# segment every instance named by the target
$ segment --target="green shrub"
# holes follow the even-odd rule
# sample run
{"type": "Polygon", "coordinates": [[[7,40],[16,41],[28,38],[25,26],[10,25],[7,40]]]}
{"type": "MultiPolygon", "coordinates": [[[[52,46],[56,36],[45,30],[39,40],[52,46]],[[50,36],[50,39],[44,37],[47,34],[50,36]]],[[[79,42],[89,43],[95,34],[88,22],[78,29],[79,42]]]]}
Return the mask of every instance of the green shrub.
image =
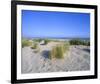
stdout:
{"type": "Polygon", "coordinates": [[[31,49],[35,49],[34,52],[36,53],[40,51],[40,49],[38,43],[34,43],[32,47],[31,48],[31,49]]]}
{"type": "Polygon", "coordinates": [[[86,41],[85,44],[86,46],[90,46],[90,41],[86,41]]]}
{"type": "Polygon", "coordinates": [[[48,39],[44,39],[44,44],[46,44],[44,45],[49,44],[47,43],[51,41],[48,39]]]}
{"type": "Polygon", "coordinates": [[[88,41],[87,46],[90,46],[90,41],[88,41]]]}
{"type": "Polygon", "coordinates": [[[79,40],[77,39],[76,39],[72,40],[70,40],[70,44],[73,45],[78,45],[83,43],[79,40]]]}
{"type": "Polygon", "coordinates": [[[32,44],[33,43],[28,40],[22,40],[22,48],[26,46],[31,46],[32,44]]]}
{"type": "Polygon", "coordinates": [[[90,45],[90,41],[81,40],[77,39],[74,39],[69,41],[71,45],[84,45],[89,46],[90,45]]]}
{"type": "Polygon", "coordinates": [[[38,44],[36,43],[35,42],[31,48],[33,49],[37,49],[38,48],[38,44]]]}

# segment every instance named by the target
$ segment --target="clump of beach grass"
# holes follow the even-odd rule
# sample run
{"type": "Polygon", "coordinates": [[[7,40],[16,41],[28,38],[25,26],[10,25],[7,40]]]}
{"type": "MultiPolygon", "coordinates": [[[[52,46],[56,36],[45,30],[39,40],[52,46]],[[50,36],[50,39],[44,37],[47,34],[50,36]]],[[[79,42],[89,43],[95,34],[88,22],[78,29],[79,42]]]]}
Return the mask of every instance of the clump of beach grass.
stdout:
{"type": "Polygon", "coordinates": [[[49,53],[49,57],[50,59],[55,58],[57,51],[56,52],[56,48],[55,45],[49,53]]]}
{"type": "Polygon", "coordinates": [[[44,39],[44,43],[45,45],[49,43],[51,41],[48,39],[44,39]]]}
{"type": "Polygon", "coordinates": [[[64,58],[64,54],[69,51],[69,44],[67,43],[62,43],[64,44],[59,44],[53,47],[54,48],[50,51],[49,56],[50,60],[51,59],[55,58],[62,59],[64,58]]]}
{"type": "Polygon", "coordinates": [[[33,43],[32,47],[30,48],[35,49],[39,48],[38,47],[38,44],[37,43],[33,43]]]}
{"type": "Polygon", "coordinates": [[[31,48],[31,49],[35,49],[34,52],[36,53],[40,51],[40,49],[38,43],[34,43],[31,48]]]}
{"type": "Polygon", "coordinates": [[[24,39],[22,41],[22,48],[26,46],[31,46],[32,44],[32,42],[28,40],[24,39]]]}
{"type": "Polygon", "coordinates": [[[58,58],[64,58],[64,47],[62,45],[58,45],[57,47],[56,45],[56,53],[55,57],[58,58]]]}

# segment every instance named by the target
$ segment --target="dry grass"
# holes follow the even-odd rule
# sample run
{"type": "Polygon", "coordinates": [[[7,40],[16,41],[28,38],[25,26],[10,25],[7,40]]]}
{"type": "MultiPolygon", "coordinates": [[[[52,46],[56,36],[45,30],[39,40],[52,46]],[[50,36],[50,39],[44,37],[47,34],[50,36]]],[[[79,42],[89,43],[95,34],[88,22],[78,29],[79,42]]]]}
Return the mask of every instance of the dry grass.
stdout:
{"type": "Polygon", "coordinates": [[[37,53],[41,50],[40,49],[38,43],[33,43],[33,47],[32,45],[31,49],[35,49],[34,52],[37,53]]]}
{"type": "Polygon", "coordinates": [[[38,44],[36,43],[35,42],[31,48],[33,49],[37,49],[38,48],[38,44]]]}
{"type": "Polygon", "coordinates": [[[53,47],[54,48],[50,51],[49,58],[51,59],[56,58],[60,59],[64,58],[64,54],[69,51],[69,44],[67,43],[61,43],[63,44],[59,44],[53,47]]]}
{"type": "Polygon", "coordinates": [[[32,44],[33,43],[28,40],[24,40],[26,39],[22,40],[22,48],[26,46],[31,46],[32,44]]]}

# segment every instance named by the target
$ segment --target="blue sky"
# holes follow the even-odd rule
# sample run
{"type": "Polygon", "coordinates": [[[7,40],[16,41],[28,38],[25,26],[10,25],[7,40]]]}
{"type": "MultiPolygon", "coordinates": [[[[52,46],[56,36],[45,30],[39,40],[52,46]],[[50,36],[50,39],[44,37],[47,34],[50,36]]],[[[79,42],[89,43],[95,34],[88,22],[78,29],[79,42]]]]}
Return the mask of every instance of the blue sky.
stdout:
{"type": "Polygon", "coordinates": [[[25,37],[79,37],[83,38],[90,37],[90,14],[88,13],[83,13],[67,12],[58,12],[42,11],[38,11],[26,10],[22,10],[22,36],[25,37]]]}

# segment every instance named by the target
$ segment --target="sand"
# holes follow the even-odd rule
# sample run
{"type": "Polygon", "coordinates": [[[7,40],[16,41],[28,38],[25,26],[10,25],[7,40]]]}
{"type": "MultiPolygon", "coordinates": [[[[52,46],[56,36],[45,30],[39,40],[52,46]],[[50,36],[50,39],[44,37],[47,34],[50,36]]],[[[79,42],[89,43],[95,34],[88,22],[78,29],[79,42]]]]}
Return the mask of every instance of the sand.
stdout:
{"type": "Polygon", "coordinates": [[[75,46],[70,46],[70,49],[68,54],[65,54],[64,59],[52,59],[52,60],[48,58],[48,51],[51,50],[52,46],[53,46],[58,43],[52,42],[50,43],[49,43],[46,45],[40,45],[40,52],[36,53],[35,50],[36,49],[31,49],[31,47],[26,47],[22,48],[21,67],[22,65],[21,70],[21,72],[24,73],[34,73],[49,72],[61,72],[76,71],[83,71],[90,70],[90,48],[86,46],[78,45],[79,46],[73,45],[75,46]]]}

